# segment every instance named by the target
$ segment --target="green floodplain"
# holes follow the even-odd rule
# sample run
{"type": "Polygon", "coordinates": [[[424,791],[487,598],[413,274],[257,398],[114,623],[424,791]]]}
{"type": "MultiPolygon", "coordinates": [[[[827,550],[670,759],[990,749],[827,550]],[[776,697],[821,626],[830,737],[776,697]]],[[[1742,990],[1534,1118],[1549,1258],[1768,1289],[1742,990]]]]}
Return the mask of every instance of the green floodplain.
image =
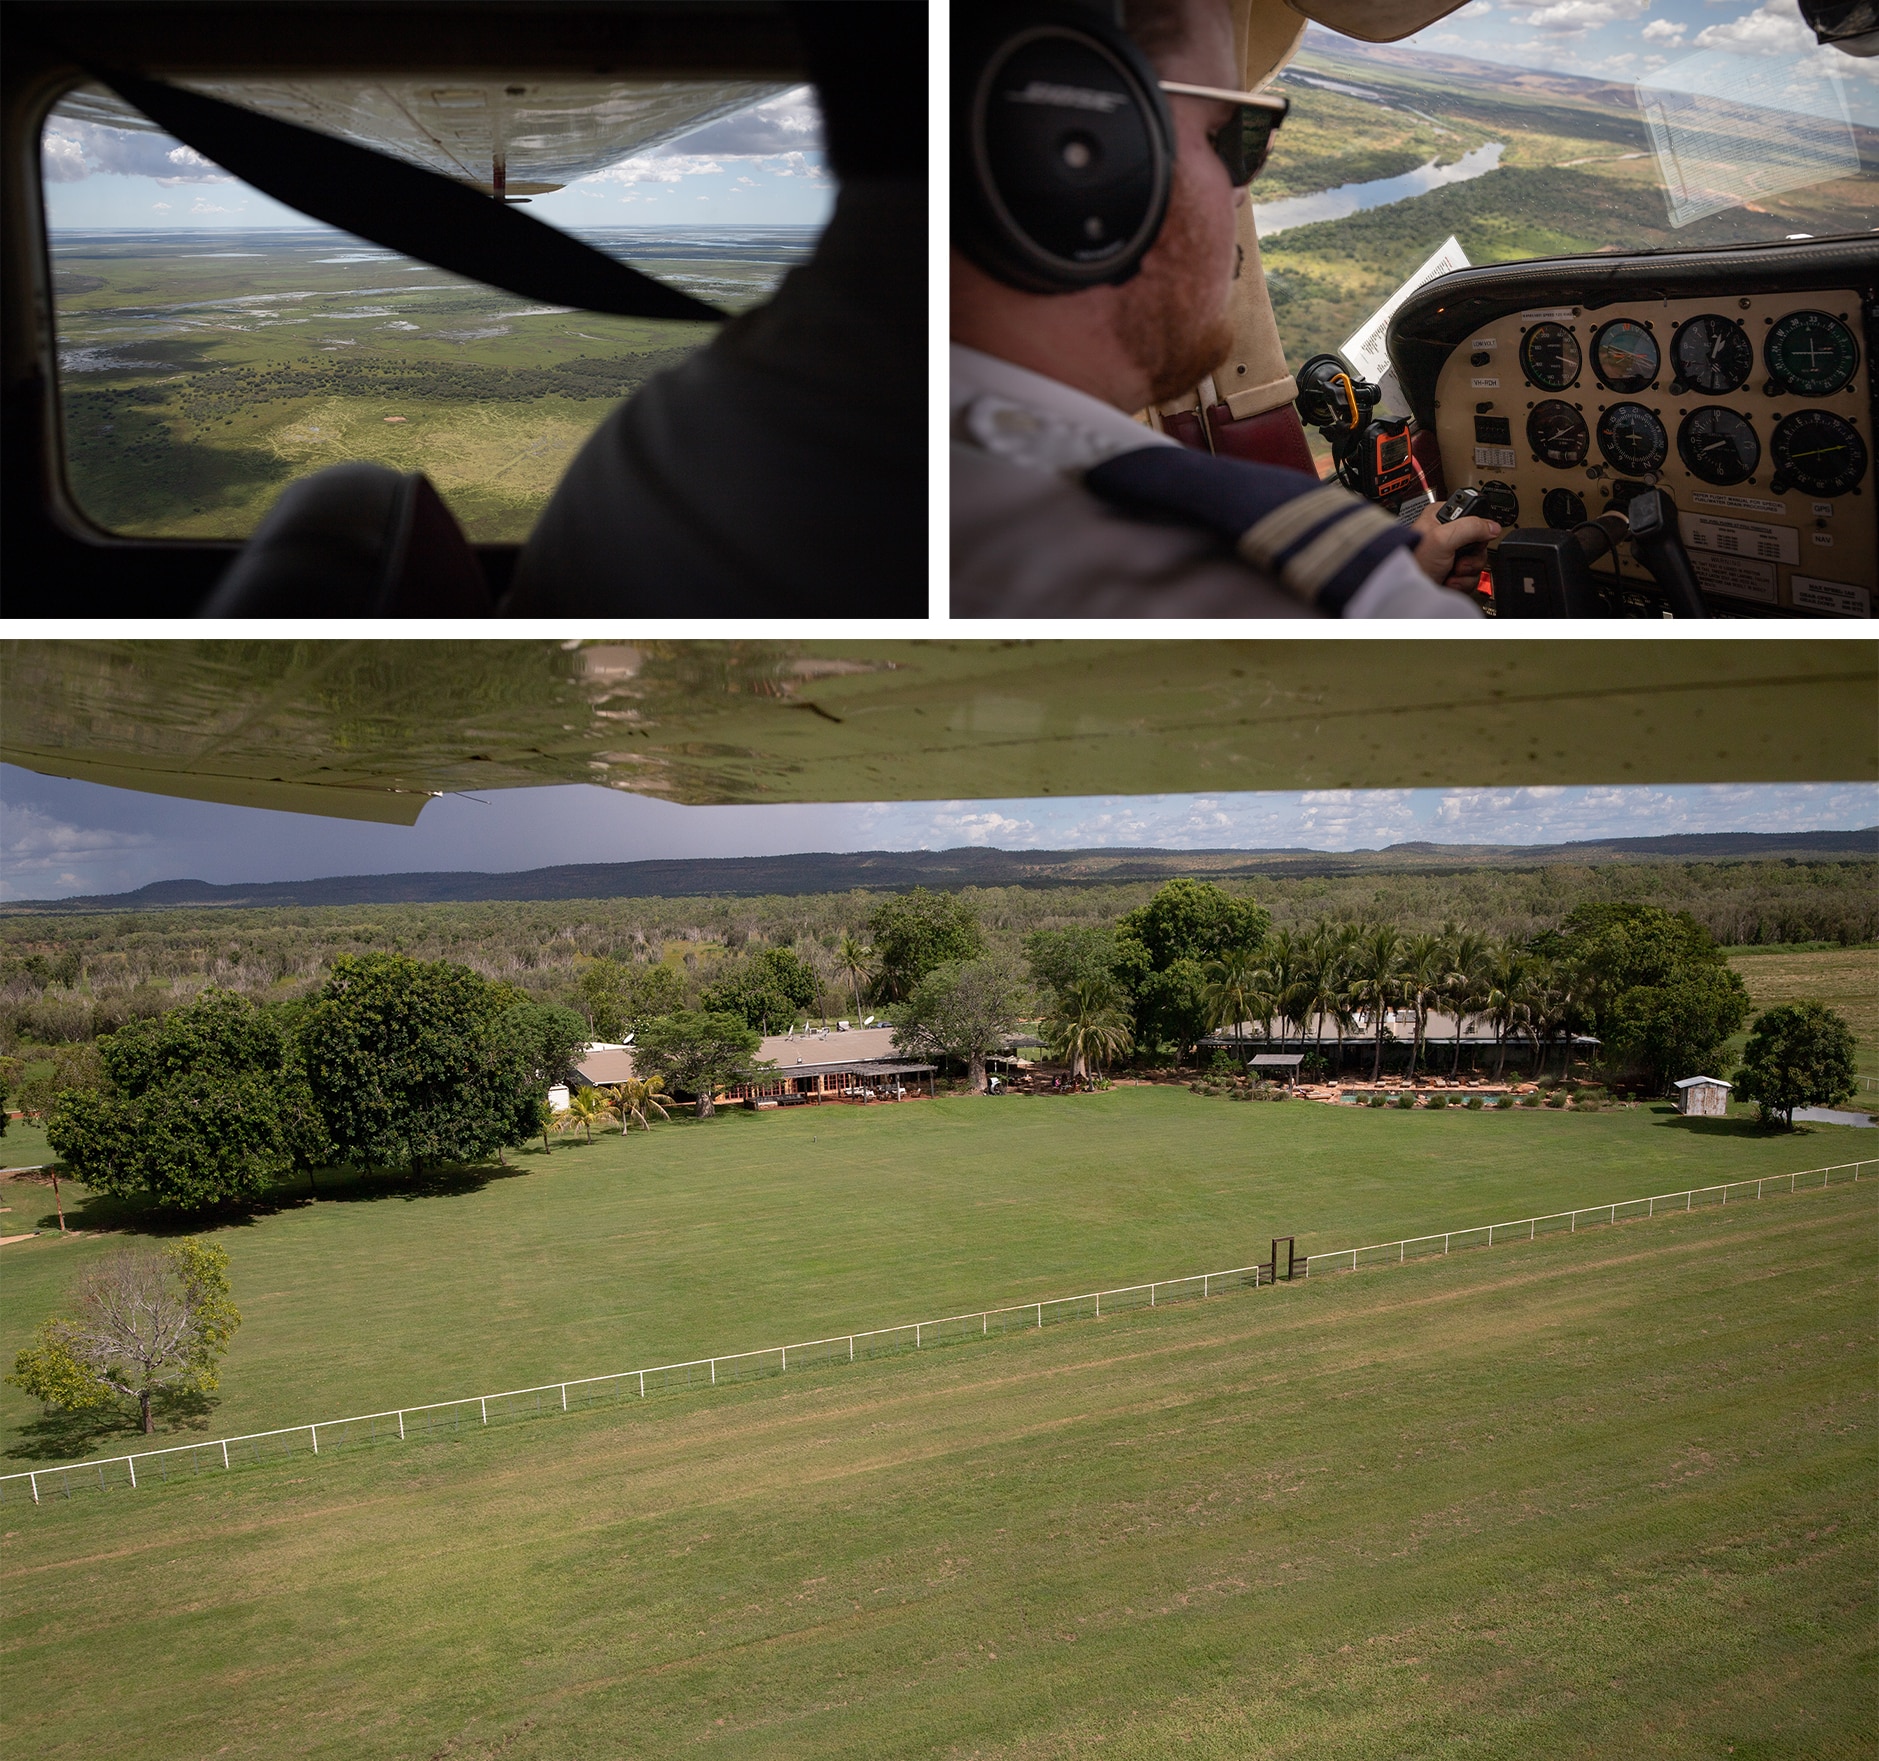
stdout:
{"type": "MultiPolygon", "coordinates": [[[[740,1756],[1720,1756],[1866,1756],[1873,1748],[1875,1196],[1863,1183],[1199,1302],[447,1437],[354,1449],[0,1512],[5,1704],[13,1744],[44,1757],[279,1754],[358,1756],[668,1754],[683,1746],[740,1756]]],[[[168,1418],[158,1442],[216,1435],[1248,1262],[1279,1232],[1310,1250],[1853,1159],[1874,1134],[1828,1125],[1789,1135],[1645,1106],[1601,1112],[1406,1112],[1229,1103],[1165,1085],[1097,1094],[728,1115],[538,1150],[415,1189],[338,1177],[220,1228],[244,1318],[213,1407],[168,1418]]],[[[10,1356],[83,1265],[146,1226],[67,1187],[78,1232],[7,1246],[0,1355],[10,1356]]],[[[131,1434],[49,1423],[11,1388],[0,1411],[8,1470],[135,1445],[131,1434]]],[[[51,1215],[48,1189],[8,1179],[0,1197],[26,1225],[51,1215]]]]}
{"type": "MultiPolygon", "coordinates": [[[[66,233],[53,238],[68,482],[79,507],[100,527],[137,536],[224,537],[249,533],[288,481],[330,464],[361,459],[428,474],[475,542],[525,538],[565,468],[602,418],[637,387],[709,339],[711,326],[621,319],[537,305],[323,229],[272,232],[66,233]]],[[[638,268],[732,311],[757,303],[814,244],[810,228],[595,236],[638,268]]]]}

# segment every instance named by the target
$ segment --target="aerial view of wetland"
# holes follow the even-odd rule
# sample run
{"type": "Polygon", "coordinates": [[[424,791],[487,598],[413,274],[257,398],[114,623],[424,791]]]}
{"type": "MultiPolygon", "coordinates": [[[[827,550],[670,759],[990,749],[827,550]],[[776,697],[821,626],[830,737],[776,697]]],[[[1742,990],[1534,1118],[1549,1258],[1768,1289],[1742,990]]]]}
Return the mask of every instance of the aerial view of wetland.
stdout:
{"type": "MultiPolygon", "coordinates": [[[[80,509],[101,528],[139,536],[238,537],[250,533],[287,481],[330,464],[360,459],[427,473],[474,541],[524,539],[575,452],[609,411],[647,379],[710,339],[711,325],[611,318],[533,303],[326,229],[194,231],[171,227],[158,231],[53,232],[52,239],[68,484],[80,509]]],[[[585,231],[586,242],[731,312],[767,299],[790,267],[808,258],[819,230],[811,226],[585,231]]]]}

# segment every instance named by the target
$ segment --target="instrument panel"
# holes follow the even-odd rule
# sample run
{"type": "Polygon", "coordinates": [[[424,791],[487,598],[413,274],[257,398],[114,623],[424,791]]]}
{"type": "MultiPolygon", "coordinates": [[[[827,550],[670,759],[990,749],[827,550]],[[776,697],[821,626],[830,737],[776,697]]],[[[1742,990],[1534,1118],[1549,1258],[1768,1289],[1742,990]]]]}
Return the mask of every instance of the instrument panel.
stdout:
{"type": "MultiPolygon", "coordinates": [[[[1556,306],[1511,313],[1477,327],[1454,346],[1436,379],[1435,425],[1448,490],[1496,482],[1512,491],[1522,525],[1567,529],[1624,503],[1642,486],[1664,487],[1677,504],[1683,540],[1705,594],[1720,612],[1871,617],[1879,590],[1879,518],[1876,514],[1872,389],[1859,294],[1850,290],[1618,300],[1608,307],[1556,306]]],[[[1648,585],[1649,575],[1624,553],[1620,564],[1629,584],[1648,585]]]]}

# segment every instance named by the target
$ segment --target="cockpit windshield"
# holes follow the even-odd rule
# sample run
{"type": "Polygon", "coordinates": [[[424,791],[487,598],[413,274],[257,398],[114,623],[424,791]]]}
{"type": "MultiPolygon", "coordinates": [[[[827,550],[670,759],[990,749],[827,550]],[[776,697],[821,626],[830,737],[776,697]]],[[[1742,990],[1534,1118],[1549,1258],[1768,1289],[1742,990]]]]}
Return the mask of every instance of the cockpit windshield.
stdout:
{"type": "Polygon", "coordinates": [[[1726,246],[1879,230],[1879,64],[1818,46],[1790,0],[1750,6],[1705,0],[1478,0],[1401,44],[1374,46],[1313,27],[1279,81],[1293,109],[1253,195],[1268,285],[1289,360],[1350,348],[1373,313],[1419,271],[1564,255],[1726,246]]]}

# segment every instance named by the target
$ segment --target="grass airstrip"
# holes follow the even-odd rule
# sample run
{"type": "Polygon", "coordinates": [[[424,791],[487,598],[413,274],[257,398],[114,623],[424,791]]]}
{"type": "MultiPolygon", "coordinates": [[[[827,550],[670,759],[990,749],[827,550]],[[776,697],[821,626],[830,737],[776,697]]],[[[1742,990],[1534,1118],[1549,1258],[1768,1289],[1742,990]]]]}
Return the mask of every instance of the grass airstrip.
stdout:
{"type": "MultiPolygon", "coordinates": [[[[1865,1186],[1786,1198],[681,1397],[4,1512],[6,1728],[16,1750],[41,1755],[667,1755],[692,1744],[730,1756],[978,1756],[1869,1755],[1876,1734],[1862,1658],[1873,1627],[1875,1195],[1865,1186]]],[[[1279,1232],[1318,1248],[1855,1158],[1870,1134],[1830,1126],[1792,1137],[1660,1111],[1417,1113],[1226,1103],[1163,1087],[1103,1095],[741,1115],[570,1145],[413,1190],[326,1177],[322,1194],[221,1229],[244,1315],[217,1408],[190,1422],[208,1436],[1249,1261],[1279,1232]]],[[[89,1231],[7,1247],[0,1354],[10,1357],[84,1261],[126,1237],[89,1231]]],[[[134,1440],[58,1433],[7,1389],[8,1468],[134,1440]]],[[[36,1223],[50,1193],[10,1180],[0,1200],[36,1223]]]]}

